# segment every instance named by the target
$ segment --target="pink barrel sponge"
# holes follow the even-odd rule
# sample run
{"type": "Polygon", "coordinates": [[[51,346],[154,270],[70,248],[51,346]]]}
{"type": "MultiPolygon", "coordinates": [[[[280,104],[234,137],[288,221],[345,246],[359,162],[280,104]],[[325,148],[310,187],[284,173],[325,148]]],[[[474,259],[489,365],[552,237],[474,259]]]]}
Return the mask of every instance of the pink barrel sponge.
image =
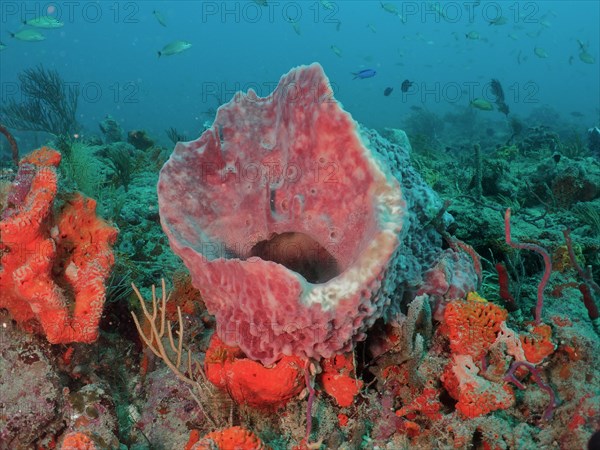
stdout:
{"type": "Polygon", "coordinates": [[[283,76],[274,92],[266,98],[260,98],[250,89],[247,94],[237,93],[229,103],[219,108],[213,126],[196,141],[178,144],[159,175],[158,192],[161,223],[175,253],[181,257],[191,273],[194,286],[200,290],[209,312],[216,316],[218,336],[227,344],[239,346],[248,357],[269,365],[285,355],[319,359],[350,350],[354,341],[363,338],[365,330],[380,316],[390,296],[386,294],[386,270],[396,256],[406,209],[399,183],[388,170],[384,161],[363,144],[357,125],[333,97],[331,87],[319,64],[295,68],[283,76]]]}

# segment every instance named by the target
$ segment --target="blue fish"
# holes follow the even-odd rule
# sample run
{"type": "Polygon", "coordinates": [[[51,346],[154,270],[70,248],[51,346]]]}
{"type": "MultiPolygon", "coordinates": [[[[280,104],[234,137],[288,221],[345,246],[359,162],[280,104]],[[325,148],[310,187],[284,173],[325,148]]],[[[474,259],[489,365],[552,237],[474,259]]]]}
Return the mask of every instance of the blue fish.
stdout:
{"type": "Polygon", "coordinates": [[[352,73],[354,76],[353,80],[354,79],[358,78],[362,79],[374,77],[376,75],[376,71],[373,69],[364,69],[357,73],[352,73]]]}

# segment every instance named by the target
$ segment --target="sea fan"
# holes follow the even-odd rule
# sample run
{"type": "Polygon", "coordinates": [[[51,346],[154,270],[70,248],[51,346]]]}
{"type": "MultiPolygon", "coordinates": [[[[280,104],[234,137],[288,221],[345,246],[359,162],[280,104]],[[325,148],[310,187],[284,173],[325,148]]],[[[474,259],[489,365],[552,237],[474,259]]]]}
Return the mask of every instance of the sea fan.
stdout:
{"type": "Polygon", "coordinates": [[[496,98],[496,103],[504,103],[504,98],[505,100],[503,89],[500,83],[497,79],[492,79],[491,81],[491,85],[492,93],[496,98]]]}

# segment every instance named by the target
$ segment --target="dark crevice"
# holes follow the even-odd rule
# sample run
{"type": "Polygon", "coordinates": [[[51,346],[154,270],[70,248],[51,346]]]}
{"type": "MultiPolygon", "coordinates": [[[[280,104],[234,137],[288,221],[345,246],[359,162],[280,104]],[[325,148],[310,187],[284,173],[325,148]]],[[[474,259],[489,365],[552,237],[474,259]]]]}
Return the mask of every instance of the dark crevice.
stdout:
{"type": "Polygon", "coordinates": [[[262,241],[255,244],[250,253],[251,256],[278,263],[303,276],[311,283],[325,283],[339,274],[338,264],[334,257],[314,239],[303,233],[287,232],[274,235],[271,239],[262,241]]]}

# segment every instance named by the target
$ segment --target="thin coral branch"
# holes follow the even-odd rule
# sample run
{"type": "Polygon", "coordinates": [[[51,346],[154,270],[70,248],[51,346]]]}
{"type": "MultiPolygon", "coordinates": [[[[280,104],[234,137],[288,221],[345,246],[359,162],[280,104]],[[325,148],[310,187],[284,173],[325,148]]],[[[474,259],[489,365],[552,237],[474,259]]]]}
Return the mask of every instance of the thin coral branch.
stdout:
{"type": "Polygon", "coordinates": [[[529,363],[524,361],[514,361],[512,364],[508,372],[504,378],[505,381],[514,383],[521,390],[525,389],[525,387],[515,375],[515,371],[521,367],[527,368],[540,388],[548,393],[550,397],[550,402],[545,411],[543,416],[543,420],[550,421],[552,418],[554,410],[558,405],[558,401],[555,393],[551,386],[545,383],[541,377],[540,369],[529,363]]]}
{"type": "Polygon", "coordinates": [[[507,244],[513,248],[530,250],[536,252],[542,256],[545,265],[543,277],[538,286],[537,298],[537,302],[535,310],[535,324],[541,324],[541,315],[544,299],[543,295],[545,287],[550,277],[552,270],[552,266],[550,257],[547,251],[543,248],[535,244],[527,243],[521,243],[513,242],[511,236],[511,228],[510,223],[511,211],[509,207],[505,213],[505,239],[507,244]]]}
{"type": "Polygon", "coordinates": [[[195,362],[194,366],[196,370],[192,370],[192,360],[191,351],[187,350],[186,372],[180,369],[182,360],[184,330],[181,310],[178,306],[178,322],[177,341],[176,343],[171,330],[171,323],[166,318],[166,304],[171,295],[167,298],[165,280],[161,279],[162,295],[159,305],[157,301],[156,288],[152,285],[152,312],[148,311],[145,300],[133,282],[132,287],[140,303],[144,316],[150,327],[149,334],[144,333],[137,315],[132,311],[132,316],[137,330],[141,339],[152,352],[162,360],[177,378],[191,386],[190,392],[205,417],[206,417],[216,429],[218,424],[206,410],[198,395],[194,394],[193,389],[199,392],[208,386],[206,376],[200,364],[195,362]],[[175,362],[164,347],[165,331],[172,350],[175,354],[175,362]]]}
{"type": "Polygon", "coordinates": [[[1,107],[6,125],[19,130],[40,131],[48,132],[57,136],[64,135],[69,135],[75,132],[78,126],[76,119],[76,112],[79,94],[77,85],[69,86],[61,78],[58,72],[54,70],[46,70],[41,66],[26,70],[19,75],[20,90],[26,101],[18,102],[13,98],[9,98],[6,106],[1,107]]]}
{"type": "Polygon", "coordinates": [[[4,125],[0,124],[0,132],[5,135],[8,141],[11,148],[12,156],[12,157],[14,164],[18,166],[19,160],[19,155],[18,146],[16,141],[12,135],[7,129],[4,125]]]}
{"type": "Polygon", "coordinates": [[[306,418],[306,432],[305,439],[308,443],[312,428],[312,408],[315,396],[315,390],[313,386],[314,380],[311,376],[310,366],[312,362],[308,359],[305,366],[305,378],[306,386],[308,390],[309,394],[307,403],[306,418]]]}
{"type": "Polygon", "coordinates": [[[576,270],[580,276],[596,293],[600,293],[600,286],[594,281],[591,270],[591,266],[585,270],[578,264],[573,247],[573,244],[570,235],[570,229],[564,229],[563,233],[567,247],[569,257],[571,264],[576,270]]]}

